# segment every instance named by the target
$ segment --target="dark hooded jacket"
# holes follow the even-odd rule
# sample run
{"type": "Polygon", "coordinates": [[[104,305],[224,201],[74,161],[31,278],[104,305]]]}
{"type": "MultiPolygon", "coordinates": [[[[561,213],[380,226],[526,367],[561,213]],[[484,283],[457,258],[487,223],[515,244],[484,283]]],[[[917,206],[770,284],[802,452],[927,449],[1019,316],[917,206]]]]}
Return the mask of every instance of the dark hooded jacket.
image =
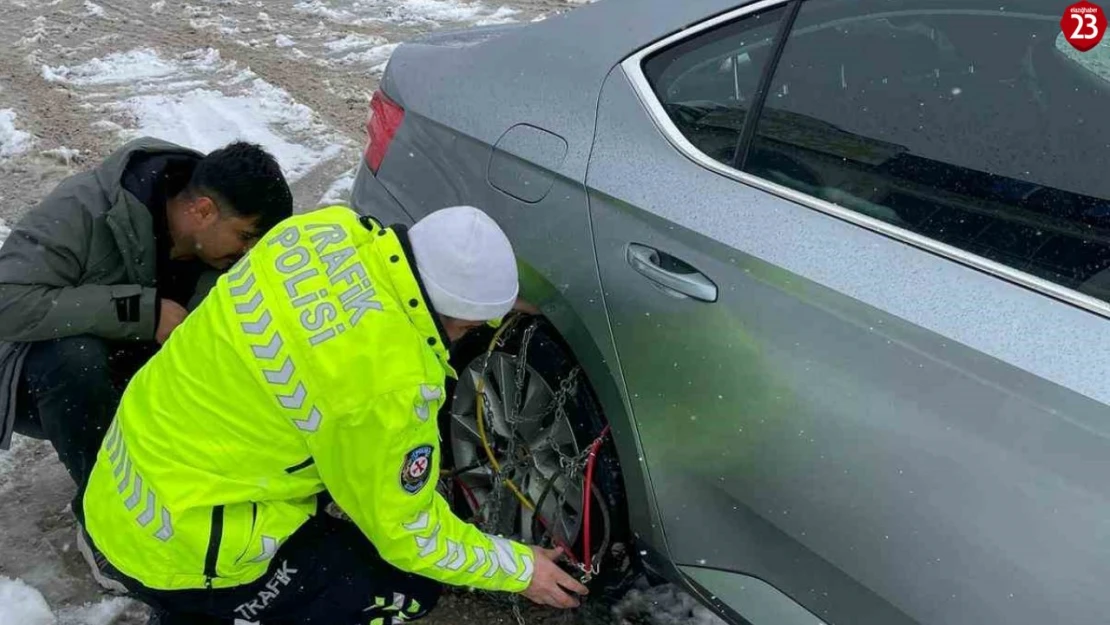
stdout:
{"type": "Polygon", "coordinates": [[[172,165],[182,178],[203,155],[195,151],[159,140],[143,137],[122,146],[95,169],[69,177],[17,223],[0,250],[0,449],[8,449],[17,413],[16,398],[24,357],[33,342],[87,334],[114,341],[154,342],[160,298],[169,295],[187,308],[195,307],[202,292],[196,286],[211,282],[211,274],[202,275],[196,264],[173,266],[165,260],[169,247],[165,218],[166,184],[157,182],[150,174],[172,165]]]}

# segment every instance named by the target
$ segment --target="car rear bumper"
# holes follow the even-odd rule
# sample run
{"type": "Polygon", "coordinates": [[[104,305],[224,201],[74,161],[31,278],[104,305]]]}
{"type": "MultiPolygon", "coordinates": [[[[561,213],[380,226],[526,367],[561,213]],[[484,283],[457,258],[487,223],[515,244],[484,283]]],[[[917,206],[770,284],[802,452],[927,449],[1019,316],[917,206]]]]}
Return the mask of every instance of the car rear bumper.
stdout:
{"type": "Polygon", "coordinates": [[[387,225],[400,223],[411,226],[414,222],[408,213],[366,165],[364,160],[359,165],[351,196],[351,205],[359,214],[371,216],[380,223],[387,225]]]}

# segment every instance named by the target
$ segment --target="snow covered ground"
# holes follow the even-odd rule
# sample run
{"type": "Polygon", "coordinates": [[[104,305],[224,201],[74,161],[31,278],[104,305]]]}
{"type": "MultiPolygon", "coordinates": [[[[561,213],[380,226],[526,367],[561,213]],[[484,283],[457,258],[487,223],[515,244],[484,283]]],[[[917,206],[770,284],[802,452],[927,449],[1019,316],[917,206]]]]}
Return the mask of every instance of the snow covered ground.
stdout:
{"type": "Polygon", "coordinates": [[[345,2],[313,0],[298,2],[294,5],[295,10],[337,22],[359,26],[384,24],[440,26],[445,23],[469,22],[479,26],[514,22],[519,10],[503,5],[495,8],[479,2],[462,3],[449,0],[410,0],[406,3],[387,0],[357,0],[345,2]]]}
{"type": "Polygon", "coordinates": [[[355,180],[356,172],[356,167],[346,172],[330,186],[318,202],[319,205],[349,204],[351,194],[355,180]]]}
{"type": "Polygon", "coordinates": [[[0,158],[9,158],[21,155],[30,148],[32,142],[30,134],[16,128],[16,113],[11,109],[1,109],[0,114],[0,158]]]}
{"type": "MultiPolygon", "coordinates": [[[[438,29],[533,21],[593,0],[188,0],[0,0],[0,93],[0,245],[10,233],[9,227],[66,176],[87,169],[131,137],[151,135],[206,151],[240,138],[258,142],[274,153],[290,178],[299,211],[348,201],[364,137],[368,99],[397,45],[414,35],[438,29]]],[[[16,436],[11,450],[0,456],[0,625],[143,625],[147,608],[129,600],[102,594],[74,546],[74,524],[68,506],[74,487],[48,444],[16,436]]],[[[715,625],[716,619],[684,594],[667,587],[637,590],[618,606],[601,605],[569,615],[523,606],[527,625],[545,622],[715,625]]],[[[447,595],[429,623],[518,623],[509,606],[482,595],[462,592],[447,595]]]]}
{"type": "Polygon", "coordinates": [[[127,138],[146,134],[208,150],[240,136],[264,144],[286,166],[299,207],[307,210],[358,161],[369,98],[397,45],[412,36],[439,29],[530,21],[575,7],[569,0],[285,0],[264,3],[253,0],[195,0],[191,2],[132,0],[97,2],[82,0],[0,0],[0,34],[10,45],[0,51],[0,170],[32,174],[11,176],[16,183],[0,191],[0,217],[13,218],[66,174],[55,166],[77,169],[102,157],[127,138]],[[77,150],[78,158],[60,159],[58,149],[77,150]],[[19,205],[18,210],[6,203],[12,197],[19,205]]]}
{"type": "Polygon", "coordinates": [[[288,92],[268,82],[249,69],[240,69],[235,61],[224,62],[218,50],[211,48],[194,50],[174,58],[166,58],[154,49],[138,48],[93,59],[77,66],[43,66],[43,79],[72,90],[74,96],[107,117],[94,123],[97,128],[118,134],[120,139],[153,136],[208,152],[237,139],[244,139],[264,145],[276,156],[290,182],[294,182],[319,165],[341,155],[355,143],[323,123],[311,109],[295,100],[288,92]]]}
{"type": "Polygon", "coordinates": [[[131,602],[121,598],[112,598],[78,607],[70,607],[54,613],[41,593],[21,580],[14,580],[0,576],[0,623],[14,625],[112,625],[119,622],[131,606],[131,602]]]}

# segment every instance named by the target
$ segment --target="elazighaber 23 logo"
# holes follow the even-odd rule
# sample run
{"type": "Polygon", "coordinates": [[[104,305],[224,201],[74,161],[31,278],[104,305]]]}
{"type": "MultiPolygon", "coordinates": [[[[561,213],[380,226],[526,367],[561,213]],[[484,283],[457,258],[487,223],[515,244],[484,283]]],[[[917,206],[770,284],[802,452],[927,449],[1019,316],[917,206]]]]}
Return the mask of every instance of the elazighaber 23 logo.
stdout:
{"type": "Polygon", "coordinates": [[[1087,52],[1095,48],[1103,40],[1107,27],[1107,19],[1105,11],[1098,5],[1086,0],[1082,0],[1066,8],[1061,20],[1061,28],[1064,36],[1068,43],[1081,52],[1087,52]]]}

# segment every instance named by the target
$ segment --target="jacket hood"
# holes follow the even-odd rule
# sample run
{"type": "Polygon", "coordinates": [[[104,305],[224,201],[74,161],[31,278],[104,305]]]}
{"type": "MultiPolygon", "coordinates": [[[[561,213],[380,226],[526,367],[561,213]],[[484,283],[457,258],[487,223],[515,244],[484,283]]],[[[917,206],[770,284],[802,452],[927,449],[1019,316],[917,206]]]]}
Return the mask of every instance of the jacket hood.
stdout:
{"type": "Polygon", "coordinates": [[[151,137],[143,137],[127,143],[109,155],[95,170],[96,178],[105,191],[109,201],[113,204],[117,203],[119,194],[123,189],[121,183],[123,175],[134,156],[138,154],[165,154],[188,155],[203,159],[204,153],[172,143],[151,137]]]}
{"type": "Polygon", "coordinates": [[[144,137],[129,142],[108,156],[93,172],[111,207],[106,218],[120,240],[121,250],[135,252],[141,250],[148,257],[142,260],[153,262],[154,258],[153,219],[149,211],[141,201],[123,187],[122,180],[124,173],[136,155],[144,154],[151,155],[163,154],[186,155],[203,158],[203,153],[152,137],[144,137]]]}

